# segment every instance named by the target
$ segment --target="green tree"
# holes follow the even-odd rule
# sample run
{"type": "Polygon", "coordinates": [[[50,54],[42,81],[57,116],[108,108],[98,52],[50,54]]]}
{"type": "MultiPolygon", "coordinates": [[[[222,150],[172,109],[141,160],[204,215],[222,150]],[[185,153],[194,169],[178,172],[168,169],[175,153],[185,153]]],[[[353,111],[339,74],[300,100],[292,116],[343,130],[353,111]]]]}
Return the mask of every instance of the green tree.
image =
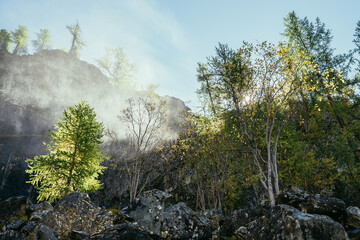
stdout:
{"type": "Polygon", "coordinates": [[[35,34],[37,35],[37,39],[32,41],[33,46],[35,50],[35,52],[40,52],[40,51],[45,49],[49,49],[51,44],[51,40],[50,33],[48,29],[40,29],[40,32],[35,34]]]}
{"type": "Polygon", "coordinates": [[[82,40],[80,36],[81,32],[80,27],[78,22],[74,25],[68,25],[67,28],[71,34],[72,35],[72,39],[71,46],[69,52],[71,54],[78,57],[79,55],[79,50],[83,47],[85,46],[85,42],[82,40]]]}
{"type": "Polygon", "coordinates": [[[274,205],[276,196],[280,193],[277,152],[279,140],[284,127],[294,113],[294,107],[291,103],[296,96],[295,91],[301,84],[305,69],[312,69],[312,65],[301,55],[288,56],[289,49],[264,42],[254,46],[248,43],[244,43],[244,46],[235,51],[222,44],[216,49],[216,56],[211,58],[209,64],[214,77],[214,82],[221,92],[224,99],[229,107],[228,109],[236,113],[235,118],[238,119],[238,128],[241,133],[239,136],[239,140],[244,142],[248,149],[249,157],[254,157],[250,164],[256,167],[249,166],[249,169],[258,170],[259,181],[268,194],[271,204],[274,205]]]}
{"type": "MultiPolygon", "coordinates": [[[[355,30],[354,38],[353,42],[355,43],[356,49],[355,47],[355,52],[357,52],[360,57],[360,21],[358,21],[355,30]]],[[[360,72],[360,59],[357,59],[358,66],[357,67],[357,71],[360,72]]]]}
{"type": "Polygon", "coordinates": [[[225,128],[225,122],[223,117],[217,116],[209,118],[199,115],[190,115],[187,120],[188,127],[186,131],[182,132],[177,142],[172,146],[172,150],[180,159],[184,163],[180,175],[184,175],[188,182],[188,192],[196,196],[196,207],[204,210],[207,208],[230,209],[235,201],[236,197],[231,194],[237,189],[235,183],[240,177],[234,160],[239,158],[238,150],[235,145],[239,145],[238,139],[232,133],[225,128]]]}
{"type": "Polygon", "coordinates": [[[197,93],[201,102],[202,102],[202,106],[204,114],[209,113],[214,117],[217,113],[217,106],[220,104],[216,104],[216,100],[219,100],[219,98],[216,94],[216,93],[213,82],[212,81],[213,76],[208,67],[206,64],[198,63],[198,67],[197,70],[198,74],[197,77],[198,81],[201,85],[200,89],[197,90],[197,93]]]}
{"type": "Polygon", "coordinates": [[[335,98],[349,95],[349,92],[356,83],[343,78],[343,74],[345,78],[350,69],[350,66],[353,62],[353,52],[345,54],[334,56],[334,50],[331,46],[332,38],[331,31],[325,28],[325,24],[317,18],[315,23],[310,22],[307,18],[301,19],[292,11],[285,19],[285,29],[283,35],[288,39],[287,43],[293,50],[294,55],[300,53],[308,58],[308,60],[315,64],[316,68],[306,83],[312,91],[299,93],[303,96],[302,101],[306,110],[306,115],[312,111],[311,106],[326,98],[334,115],[336,120],[342,129],[345,127],[345,121],[341,116],[341,110],[337,108],[335,98]]]}
{"type": "Polygon", "coordinates": [[[358,133],[359,117],[357,112],[359,104],[358,89],[360,77],[356,77],[352,79],[348,76],[351,71],[353,64],[356,63],[355,54],[360,52],[359,48],[360,44],[360,24],[358,21],[354,36],[355,49],[347,54],[334,55],[331,46],[332,37],[329,30],[317,18],[315,23],[310,23],[307,18],[299,19],[293,11],[285,19],[285,30],[283,35],[287,37],[287,43],[293,50],[293,54],[302,54],[317,67],[314,70],[309,72],[308,77],[303,83],[303,88],[298,91],[298,95],[302,97],[298,101],[300,113],[299,120],[300,129],[304,131],[303,136],[309,146],[311,151],[314,150],[315,155],[315,159],[333,159],[336,163],[338,169],[341,169],[346,183],[344,184],[347,189],[352,188],[359,193],[358,176],[356,173],[359,169],[360,155],[358,150],[360,137],[358,133]],[[314,114],[318,112],[322,114],[314,114]]]}
{"type": "Polygon", "coordinates": [[[28,30],[26,26],[19,25],[18,29],[13,32],[12,33],[12,38],[13,42],[15,45],[13,52],[14,55],[18,55],[21,53],[25,53],[27,52],[28,34],[28,30]]]}
{"type": "Polygon", "coordinates": [[[0,35],[0,50],[5,50],[9,52],[9,50],[11,46],[12,42],[12,38],[11,34],[6,31],[8,30],[2,29],[1,28],[0,35]]]}
{"type": "Polygon", "coordinates": [[[63,114],[63,119],[58,121],[55,127],[56,131],[49,132],[52,140],[49,144],[46,144],[49,154],[35,157],[27,160],[29,168],[26,172],[30,174],[30,183],[36,187],[39,192],[38,201],[47,200],[52,202],[74,191],[83,191],[87,192],[99,189],[102,186],[97,178],[104,168],[101,164],[104,158],[102,151],[99,147],[102,142],[103,133],[104,129],[103,124],[96,121],[96,115],[93,110],[86,102],[82,101],[73,107],[69,107],[63,114]]]}
{"type": "Polygon", "coordinates": [[[217,54],[213,57],[208,59],[208,64],[212,70],[214,77],[215,84],[219,90],[221,94],[217,94],[226,101],[223,105],[228,107],[228,109],[235,109],[238,114],[241,108],[244,103],[244,99],[248,92],[252,90],[253,84],[252,77],[253,71],[251,68],[250,59],[253,47],[252,44],[244,43],[243,47],[237,50],[230,49],[227,44],[219,44],[219,46],[215,48],[217,54]]]}

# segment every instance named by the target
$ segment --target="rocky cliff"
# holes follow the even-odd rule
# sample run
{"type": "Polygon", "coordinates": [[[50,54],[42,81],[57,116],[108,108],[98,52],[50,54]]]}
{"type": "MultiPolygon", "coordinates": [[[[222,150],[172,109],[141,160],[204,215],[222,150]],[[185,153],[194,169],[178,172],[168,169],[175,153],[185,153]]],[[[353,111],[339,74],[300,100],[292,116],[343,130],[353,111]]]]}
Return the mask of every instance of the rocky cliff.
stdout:
{"type": "MultiPolygon", "coordinates": [[[[16,56],[5,52],[0,52],[0,200],[13,196],[29,194],[30,186],[25,184],[26,176],[24,171],[26,167],[25,160],[34,156],[45,153],[43,142],[47,142],[48,131],[51,130],[66,108],[75,104],[82,100],[87,101],[95,110],[99,121],[103,122],[106,128],[116,132],[120,137],[125,135],[124,128],[117,117],[123,108],[125,100],[131,97],[145,96],[146,92],[139,92],[131,89],[112,86],[99,69],[61,50],[45,50],[33,55],[16,56]]],[[[169,103],[167,110],[169,121],[169,125],[173,131],[179,130],[179,117],[184,109],[188,109],[182,101],[173,97],[166,97],[169,103]]]]}

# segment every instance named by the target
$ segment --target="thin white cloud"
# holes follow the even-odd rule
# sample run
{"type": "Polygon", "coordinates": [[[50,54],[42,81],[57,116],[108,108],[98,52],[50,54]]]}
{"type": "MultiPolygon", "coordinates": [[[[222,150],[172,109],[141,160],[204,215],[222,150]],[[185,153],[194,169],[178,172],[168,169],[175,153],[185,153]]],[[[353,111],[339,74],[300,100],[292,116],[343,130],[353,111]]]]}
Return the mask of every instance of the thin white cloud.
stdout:
{"type": "Polygon", "coordinates": [[[161,9],[157,2],[152,1],[138,0],[128,0],[128,5],[135,15],[149,26],[151,26],[150,30],[162,35],[168,40],[176,47],[182,50],[186,49],[188,45],[182,28],[180,24],[176,20],[168,11],[161,9]]]}

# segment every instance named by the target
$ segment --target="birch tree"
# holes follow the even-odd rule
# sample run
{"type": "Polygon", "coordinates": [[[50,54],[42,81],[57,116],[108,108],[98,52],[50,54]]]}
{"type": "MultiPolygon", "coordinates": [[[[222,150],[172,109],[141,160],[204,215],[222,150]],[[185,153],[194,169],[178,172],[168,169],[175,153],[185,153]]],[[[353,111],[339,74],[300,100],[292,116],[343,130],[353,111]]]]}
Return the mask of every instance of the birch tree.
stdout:
{"type": "Polygon", "coordinates": [[[148,97],[131,98],[127,100],[127,106],[118,117],[127,127],[127,139],[130,145],[130,149],[124,166],[127,173],[130,198],[130,202],[134,201],[140,192],[139,187],[141,177],[144,171],[147,163],[147,159],[143,157],[143,154],[155,147],[161,142],[161,131],[164,127],[165,123],[165,101],[158,98],[147,96],[148,97]]]}

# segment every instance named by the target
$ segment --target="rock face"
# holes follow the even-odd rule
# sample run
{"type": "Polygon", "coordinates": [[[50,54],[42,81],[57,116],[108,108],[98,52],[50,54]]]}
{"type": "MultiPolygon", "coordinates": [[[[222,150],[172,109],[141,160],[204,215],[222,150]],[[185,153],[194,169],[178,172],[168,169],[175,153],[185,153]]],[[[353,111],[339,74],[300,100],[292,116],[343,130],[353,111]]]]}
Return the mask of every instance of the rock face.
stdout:
{"type": "MultiPolygon", "coordinates": [[[[46,141],[46,137],[36,136],[21,136],[4,135],[0,134],[0,200],[4,200],[11,197],[16,196],[29,196],[29,192],[31,188],[30,184],[26,184],[27,176],[25,173],[26,165],[25,160],[32,157],[36,154],[44,154],[44,147],[42,142],[46,141]]],[[[1,112],[0,117],[1,119],[1,112]]]]}
{"type": "Polygon", "coordinates": [[[205,217],[200,214],[195,212],[191,209],[184,203],[177,203],[166,208],[164,212],[164,219],[162,223],[161,230],[161,237],[169,237],[172,239],[210,239],[212,230],[211,227],[211,223],[209,219],[205,217]]]}
{"type": "Polygon", "coordinates": [[[38,204],[31,204],[28,209],[28,211],[31,215],[29,221],[37,222],[41,222],[44,217],[50,212],[54,210],[52,205],[50,203],[46,202],[42,202],[38,204]]]}
{"type": "Polygon", "coordinates": [[[232,213],[225,217],[220,221],[220,236],[223,236],[230,237],[235,234],[237,236],[236,231],[240,228],[244,226],[248,223],[262,217],[265,213],[266,212],[265,210],[260,208],[255,208],[257,209],[241,209],[233,211],[232,213]]]}
{"type": "Polygon", "coordinates": [[[346,204],[340,199],[334,198],[319,194],[310,194],[296,187],[283,192],[278,196],[277,203],[278,205],[274,207],[260,207],[252,209],[244,209],[235,211],[222,219],[220,226],[220,236],[232,237],[235,236],[241,239],[348,239],[348,235],[353,239],[358,239],[360,233],[357,229],[360,218],[360,212],[358,208],[354,207],[350,207],[346,209],[346,204]]]}
{"type": "Polygon", "coordinates": [[[142,194],[137,201],[137,203],[130,209],[128,211],[129,216],[135,220],[134,224],[139,226],[139,228],[149,233],[163,238],[178,239],[209,239],[211,236],[211,224],[210,220],[193,211],[184,203],[180,203],[173,205],[170,204],[170,195],[164,192],[157,190],[152,190],[142,194]]]}
{"type": "MultiPolygon", "coordinates": [[[[124,106],[123,102],[128,98],[146,96],[148,92],[140,92],[110,85],[108,80],[99,69],[61,50],[45,50],[33,55],[16,56],[0,50],[0,200],[4,200],[10,197],[23,195],[28,197],[32,190],[30,184],[25,183],[28,177],[25,173],[27,166],[25,159],[46,153],[46,149],[42,142],[48,142],[48,131],[53,129],[54,125],[68,106],[72,106],[82,100],[87,101],[95,109],[99,121],[103,122],[106,128],[116,131],[119,135],[123,135],[123,127],[117,116],[124,106]]],[[[188,109],[182,100],[171,97],[166,97],[169,103],[166,109],[169,125],[176,132],[182,120],[180,116],[188,109]]],[[[112,177],[120,175],[110,171],[108,176],[103,179],[106,198],[110,200],[125,192],[125,187],[121,185],[124,180],[112,177]],[[118,190],[116,186],[122,186],[118,190]]]]}
{"type": "Polygon", "coordinates": [[[20,197],[13,197],[0,202],[0,236],[0,240],[15,240],[22,239],[26,236],[20,231],[25,225],[28,219],[27,214],[27,208],[29,205],[29,201],[26,197],[22,196],[20,197]]]}
{"type": "Polygon", "coordinates": [[[21,219],[16,219],[14,220],[9,224],[6,226],[6,229],[15,230],[22,230],[20,229],[26,225],[26,221],[21,219]]]}
{"type": "Polygon", "coordinates": [[[19,196],[21,197],[12,197],[0,202],[0,224],[4,226],[8,224],[10,224],[9,220],[14,219],[27,218],[26,211],[26,209],[29,204],[29,200],[25,197],[23,196],[19,196]]]}
{"type": "Polygon", "coordinates": [[[307,213],[325,215],[330,217],[336,221],[341,223],[345,223],[346,219],[346,205],[344,201],[338,198],[334,198],[319,194],[309,194],[298,188],[294,187],[289,191],[285,191],[280,194],[277,199],[277,204],[285,204],[290,205],[302,211],[307,213]]]}
{"type": "Polygon", "coordinates": [[[23,195],[28,196],[31,189],[30,184],[24,184],[28,177],[25,173],[26,165],[25,160],[44,153],[45,148],[42,142],[48,142],[48,132],[54,125],[66,107],[77,103],[80,99],[89,100],[91,95],[95,93],[94,98],[100,99],[104,89],[95,86],[100,86],[107,80],[96,67],[81,61],[60,50],[46,50],[34,55],[17,56],[2,52],[0,56],[0,200],[13,196],[23,195]]]}
{"type": "Polygon", "coordinates": [[[118,224],[111,228],[105,230],[101,232],[90,237],[91,240],[113,240],[117,239],[128,240],[150,240],[155,239],[153,240],[159,239],[156,235],[152,235],[148,233],[142,231],[137,227],[132,224],[126,223],[120,223],[122,224],[118,224]]]}
{"type": "Polygon", "coordinates": [[[269,213],[261,218],[251,222],[246,225],[248,232],[245,239],[273,239],[284,240],[297,239],[295,240],[306,239],[310,240],[315,239],[321,240],[323,239],[334,240],[349,239],[344,228],[340,223],[336,222],[329,217],[322,215],[304,213],[291,206],[285,205],[278,205],[271,209],[269,213]]]}
{"type": "Polygon", "coordinates": [[[347,225],[348,225],[355,228],[360,228],[360,209],[357,207],[350,206],[346,209],[347,215],[347,217],[346,221],[347,225]]]}
{"type": "Polygon", "coordinates": [[[24,235],[21,233],[17,231],[12,230],[8,230],[3,233],[0,233],[0,240],[19,240],[24,239],[24,235]]]}
{"type": "Polygon", "coordinates": [[[52,229],[45,225],[40,225],[39,229],[37,233],[37,239],[40,240],[55,240],[59,239],[54,235],[56,235],[53,229],[52,229]]]}
{"type": "Polygon", "coordinates": [[[136,201],[131,207],[128,212],[128,215],[136,221],[142,229],[148,232],[161,236],[161,227],[164,220],[164,210],[170,205],[170,201],[171,195],[166,193],[159,190],[148,191],[143,193],[136,201]]]}
{"type": "Polygon", "coordinates": [[[37,204],[32,204],[27,198],[23,197],[11,198],[5,201],[0,202],[1,215],[1,219],[3,227],[3,232],[0,231],[0,239],[29,239],[42,239],[46,240],[53,239],[68,239],[71,235],[73,239],[79,239],[80,236],[89,238],[93,234],[99,233],[105,229],[110,229],[114,226],[113,223],[114,217],[112,213],[94,206],[89,197],[86,193],[73,192],[62,199],[53,208],[51,204],[44,202],[37,204]]]}
{"type": "Polygon", "coordinates": [[[341,239],[359,239],[360,231],[357,227],[359,223],[359,209],[355,207],[347,207],[347,233],[343,225],[328,216],[303,212],[289,205],[280,204],[271,208],[261,208],[238,210],[226,217],[222,216],[220,212],[215,210],[200,212],[195,212],[182,202],[175,204],[170,204],[171,194],[157,190],[152,190],[143,193],[132,206],[122,210],[112,210],[117,216],[110,212],[95,206],[86,193],[74,192],[66,196],[54,206],[46,202],[34,204],[25,197],[16,197],[0,202],[1,217],[0,240],[17,239],[79,239],[83,240],[98,239],[137,239],[141,240],[162,239],[220,239],[226,237],[241,239],[278,239],[283,240],[292,239],[296,240],[309,239],[341,239]]]}
{"type": "Polygon", "coordinates": [[[42,219],[42,223],[58,232],[61,237],[66,237],[70,234],[72,230],[83,231],[91,235],[99,232],[105,229],[113,226],[114,217],[112,213],[104,210],[93,205],[87,193],[74,192],[64,197],[55,207],[53,211],[51,211],[42,219]]]}

